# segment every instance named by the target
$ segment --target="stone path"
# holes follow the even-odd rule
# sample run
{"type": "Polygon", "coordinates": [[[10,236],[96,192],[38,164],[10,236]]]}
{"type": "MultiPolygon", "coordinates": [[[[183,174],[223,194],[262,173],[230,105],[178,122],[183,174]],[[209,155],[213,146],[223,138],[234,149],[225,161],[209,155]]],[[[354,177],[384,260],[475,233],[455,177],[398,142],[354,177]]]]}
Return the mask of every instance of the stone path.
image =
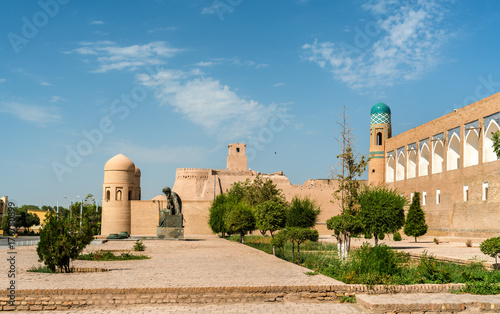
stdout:
{"type": "MultiPolygon", "coordinates": [[[[86,309],[66,311],[51,311],[50,313],[58,314],[67,313],[73,313],[77,314],[84,313],[107,314],[135,314],[148,313],[152,314],[161,313],[184,313],[215,314],[224,313],[228,314],[255,313],[288,313],[292,314],[311,313],[330,313],[347,314],[368,313],[368,311],[361,306],[356,304],[309,303],[297,303],[286,302],[282,303],[263,303],[241,304],[215,305],[201,305],[197,306],[193,305],[155,306],[138,306],[103,309],[86,309]]],[[[30,314],[34,312],[15,312],[30,314]]]]}

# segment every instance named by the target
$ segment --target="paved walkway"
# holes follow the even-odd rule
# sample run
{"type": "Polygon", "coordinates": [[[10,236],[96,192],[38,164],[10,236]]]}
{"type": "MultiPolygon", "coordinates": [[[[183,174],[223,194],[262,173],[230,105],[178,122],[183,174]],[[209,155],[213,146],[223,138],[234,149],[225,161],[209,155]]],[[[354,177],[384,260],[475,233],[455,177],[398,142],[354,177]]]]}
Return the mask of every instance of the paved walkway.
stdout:
{"type": "MultiPolygon", "coordinates": [[[[263,303],[241,304],[215,305],[197,305],[151,306],[141,306],[125,307],[105,309],[86,309],[66,311],[51,311],[50,313],[58,314],[67,313],[73,313],[77,314],[82,313],[109,314],[134,314],[149,313],[153,314],[160,313],[181,313],[218,314],[222,313],[229,314],[254,313],[284,313],[282,314],[321,313],[353,314],[362,313],[370,313],[361,306],[356,304],[342,304],[320,303],[293,303],[285,302],[283,303],[263,303]]],[[[34,312],[15,312],[30,314],[34,312]]]]}

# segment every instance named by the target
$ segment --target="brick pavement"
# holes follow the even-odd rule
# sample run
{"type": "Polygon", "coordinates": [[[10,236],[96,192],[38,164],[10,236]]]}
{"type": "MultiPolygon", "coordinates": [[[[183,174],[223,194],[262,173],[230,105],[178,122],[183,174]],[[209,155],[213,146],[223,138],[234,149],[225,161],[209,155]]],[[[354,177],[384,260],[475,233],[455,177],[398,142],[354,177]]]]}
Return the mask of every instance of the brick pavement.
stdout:
{"type": "MultiPolygon", "coordinates": [[[[256,313],[285,313],[289,314],[312,313],[331,313],[346,314],[369,313],[362,306],[355,304],[321,303],[301,303],[286,302],[282,303],[260,303],[220,305],[216,304],[206,305],[163,305],[141,306],[123,306],[118,308],[96,309],[74,309],[67,311],[50,311],[51,314],[73,313],[78,314],[88,313],[103,314],[139,314],[146,313],[150,314],[163,313],[217,314],[256,313]]],[[[30,314],[34,312],[15,312],[30,314]]]]}

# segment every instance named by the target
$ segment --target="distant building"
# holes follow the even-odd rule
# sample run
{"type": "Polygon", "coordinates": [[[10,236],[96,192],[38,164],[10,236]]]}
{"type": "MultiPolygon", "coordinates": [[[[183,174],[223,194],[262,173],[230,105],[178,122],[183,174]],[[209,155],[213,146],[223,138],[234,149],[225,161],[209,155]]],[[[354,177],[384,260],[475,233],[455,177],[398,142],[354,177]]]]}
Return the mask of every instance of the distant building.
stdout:
{"type": "MultiPolygon", "coordinates": [[[[107,235],[126,231],[135,236],[156,236],[156,229],[159,219],[159,211],[164,208],[166,199],[165,195],[159,195],[151,200],[141,200],[140,171],[130,159],[123,155],[119,154],[110,159],[106,164],[104,170],[102,226],[101,235],[107,235]]],[[[184,217],[185,235],[208,235],[213,233],[208,225],[209,208],[215,196],[227,191],[233,183],[248,179],[253,180],[261,173],[247,169],[246,144],[234,143],[228,145],[227,169],[219,169],[181,168],[176,170],[176,177],[173,189],[182,199],[182,210],[184,217]]],[[[269,178],[282,190],[287,200],[291,200],[295,196],[308,196],[317,201],[322,210],[317,228],[323,235],[333,233],[326,229],[326,220],[338,213],[338,207],[331,202],[333,193],[337,186],[336,180],[308,180],[302,185],[292,185],[287,177],[281,171],[270,174],[261,174],[264,179],[269,178]]],[[[163,187],[157,187],[160,192],[163,187]]]]}
{"type": "Polygon", "coordinates": [[[429,225],[429,235],[463,237],[484,237],[497,236],[500,231],[500,163],[492,148],[492,133],[500,130],[500,92],[491,96],[393,137],[391,133],[391,111],[387,105],[379,103],[372,107],[371,114],[370,143],[369,183],[385,183],[400,190],[410,199],[414,192],[420,192],[422,205],[429,225]]]}

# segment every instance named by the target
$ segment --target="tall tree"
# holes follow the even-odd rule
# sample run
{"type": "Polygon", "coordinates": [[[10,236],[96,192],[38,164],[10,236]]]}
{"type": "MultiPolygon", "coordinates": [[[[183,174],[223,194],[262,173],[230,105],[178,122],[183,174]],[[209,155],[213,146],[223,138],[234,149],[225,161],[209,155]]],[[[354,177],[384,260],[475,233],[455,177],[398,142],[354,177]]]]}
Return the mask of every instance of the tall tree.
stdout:
{"type": "Polygon", "coordinates": [[[296,196],[292,199],[289,210],[287,214],[286,221],[286,226],[289,227],[312,228],[316,225],[317,220],[321,210],[319,206],[316,202],[306,197],[302,199],[296,196]]]}
{"type": "Polygon", "coordinates": [[[420,205],[420,192],[415,192],[407,215],[405,224],[403,232],[408,236],[412,236],[415,238],[415,242],[417,242],[417,237],[423,236],[427,232],[428,226],[425,219],[425,214],[420,205]]]}
{"type": "Polygon", "coordinates": [[[257,177],[251,182],[248,178],[246,181],[234,183],[231,188],[228,192],[229,195],[237,199],[237,201],[243,201],[255,208],[258,205],[264,202],[268,201],[272,201],[279,202],[284,204],[286,202],[281,190],[276,187],[276,186],[270,178],[264,179],[261,175],[257,175],[257,177]]]}
{"type": "Polygon", "coordinates": [[[344,104],[340,119],[337,123],[340,128],[338,141],[341,147],[341,153],[336,157],[339,161],[337,168],[333,172],[333,178],[338,181],[338,188],[334,193],[334,197],[340,204],[340,214],[331,218],[327,221],[327,228],[333,230],[338,242],[338,250],[340,258],[345,259],[350,249],[351,236],[360,233],[362,227],[359,216],[359,212],[358,195],[361,183],[360,178],[367,166],[368,160],[365,156],[360,156],[355,153],[353,146],[354,139],[351,133],[351,129],[348,123],[349,118],[347,114],[347,109],[344,104]]]}
{"type": "Polygon", "coordinates": [[[375,246],[378,246],[378,240],[386,234],[396,232],[403,226],[405,221],[404,212],[404,207],[406,203],[406,199],[395,189],[390,189],[385,186],[366,186],[361,192],[359,197],[361,221],[363,225],[363,231],[366,236],[373,236],[375,240],[375,246]]]}
{"type": "Polygon", "coordinates": [[[215,234],[220,233],[223,238],[228,231],[227,230],[224,219],[226,214],[236,202],[230,199],[232,198],[226,194],[219,194],[212,203],[212,204],[209,210],[209,219],[208,223],[211,229],[215,234]]]}
{"type": "Polygon", "coordinates": [[[270,200],[257,205],[255,210],[256,224],[257,229],[264,233],[268,231],[273,238],[273,233],[280,229],[285,227],[286,220],[287,208],[283,203],[274,201],[270,200]]]}

